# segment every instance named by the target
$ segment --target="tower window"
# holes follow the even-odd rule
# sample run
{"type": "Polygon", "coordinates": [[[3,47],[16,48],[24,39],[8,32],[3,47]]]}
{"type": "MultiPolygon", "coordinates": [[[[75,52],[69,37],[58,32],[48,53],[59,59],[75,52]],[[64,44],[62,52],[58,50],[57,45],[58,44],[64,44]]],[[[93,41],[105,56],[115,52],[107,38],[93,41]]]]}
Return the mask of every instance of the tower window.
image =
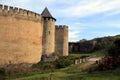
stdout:
{"type": "Polygon", "coordinates": [[[50,35],[50,30],[48,34],[50,35]]]}

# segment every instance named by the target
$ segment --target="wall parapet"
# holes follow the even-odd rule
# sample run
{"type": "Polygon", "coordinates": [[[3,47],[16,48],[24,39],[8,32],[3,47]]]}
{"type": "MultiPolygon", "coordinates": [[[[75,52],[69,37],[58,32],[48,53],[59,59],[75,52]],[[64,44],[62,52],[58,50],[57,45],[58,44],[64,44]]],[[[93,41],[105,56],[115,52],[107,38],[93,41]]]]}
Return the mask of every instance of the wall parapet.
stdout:
{"type": "Polygon", "coordinates": [[[55,25],[55,28],[58,29],[68,29],[68,26],[66,25],[55,25]]]}
{"type": "Polygon", "coordinates": [[[0,16],[9,16],[21,19],[31,20],[36,21],[41,21],[41,15],[37,13],[24,9],[10,6],[0,4],[0,16]]]}

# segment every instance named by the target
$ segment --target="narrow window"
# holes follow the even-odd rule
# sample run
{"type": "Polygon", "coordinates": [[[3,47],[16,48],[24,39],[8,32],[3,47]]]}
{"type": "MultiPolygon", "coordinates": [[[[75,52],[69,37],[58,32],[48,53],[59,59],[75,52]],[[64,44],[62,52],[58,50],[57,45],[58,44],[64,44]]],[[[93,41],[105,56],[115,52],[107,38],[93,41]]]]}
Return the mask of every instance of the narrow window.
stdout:
{"type": "Polygon", "coordinates": [[[50,36],[50,32],[49,30],[49,34],[50,36]]]}

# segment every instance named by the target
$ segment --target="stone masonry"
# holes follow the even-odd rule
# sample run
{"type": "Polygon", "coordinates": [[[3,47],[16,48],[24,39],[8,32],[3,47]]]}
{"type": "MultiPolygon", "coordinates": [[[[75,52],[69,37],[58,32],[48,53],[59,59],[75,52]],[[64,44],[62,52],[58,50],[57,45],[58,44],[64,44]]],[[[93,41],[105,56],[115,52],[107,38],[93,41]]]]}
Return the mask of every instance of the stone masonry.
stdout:
{"type": "Polygon", "coordinates": [[[57,25],[55,28],[55,23],[56,19],[53,17],[52,16],[47,8],[40,14],[27,10],[23,9],[4,5],[0,5],[0,65],[17,64],[23,63],[27,63],[31,64],[39,62],[41,60],[41,56],[44,55],[48,57],[54,54],[58,53],[58,55],[63,56],[68,56],[68,27],[66,26],[58,27],[57,25]]]}

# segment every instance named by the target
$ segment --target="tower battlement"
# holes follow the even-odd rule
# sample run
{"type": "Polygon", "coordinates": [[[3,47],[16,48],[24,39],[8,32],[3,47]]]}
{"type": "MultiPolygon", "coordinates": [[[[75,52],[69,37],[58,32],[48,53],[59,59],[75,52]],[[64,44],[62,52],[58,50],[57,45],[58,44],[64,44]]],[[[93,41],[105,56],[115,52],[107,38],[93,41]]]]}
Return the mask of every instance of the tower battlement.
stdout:
{"type": "Polygon", "coordinates": [[[57,30],[61,30],[68,29],[68,26],[64,25],[55,25],[55,27],[57,30]]]}
{"type": "Polygon", "coordinates": [[[30,20],[37,21],[41,21],[41,15],[37,13],[24,9],[10,6],[0,4],[0,16],[9,16],[22,19],[30,20]]]}
{"type": "Polygon", "coordinates": [[[54,21],[54,19],[49,17],[44,17],[43,19],[46,21],[54,21]]]}

